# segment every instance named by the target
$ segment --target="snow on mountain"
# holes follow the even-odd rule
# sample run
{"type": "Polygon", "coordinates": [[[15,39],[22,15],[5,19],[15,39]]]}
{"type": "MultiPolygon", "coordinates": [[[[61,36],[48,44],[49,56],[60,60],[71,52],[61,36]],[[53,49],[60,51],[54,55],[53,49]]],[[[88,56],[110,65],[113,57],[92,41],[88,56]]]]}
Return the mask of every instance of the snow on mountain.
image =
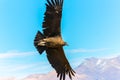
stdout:
{"type": "MultiPolygon", "coordinates": [[[[87,59],[80,65],[76,68],[76,72],[79,74],[85,74],[89,77],[93,79],[91,80],[120,80],[119,77],[120,79],[120,56],[118,57],[107,59],[103,59],[91,58],[87,59]]],[[[86,79],[89,80],[91,79],[86,79]]]]}

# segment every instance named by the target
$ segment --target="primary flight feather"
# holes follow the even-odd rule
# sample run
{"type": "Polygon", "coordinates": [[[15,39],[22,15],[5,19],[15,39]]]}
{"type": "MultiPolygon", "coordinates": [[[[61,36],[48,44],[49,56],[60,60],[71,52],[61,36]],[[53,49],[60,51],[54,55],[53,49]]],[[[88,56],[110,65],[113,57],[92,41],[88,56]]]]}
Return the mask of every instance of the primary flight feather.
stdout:
{"type": "Polygon", "coordinates": [[[71,80],[73,75],[74,77],[75,72],[74,71],[71,67],[64,53],[63,46],[67,45],[67,43],[62,40],[61,33],[61,20],[62,14],[63,0],[47,0],[46,6],[46,10],[42,27],[43,29],[43,34],[39,31],[38,31],[34,40],[34,44],[39,53],[42,54],[44,50],[45,52],[46,50],[48,60],[53,68],[55,69],[57,73],[57,77],[61,78],[59,79],[61,80],[65,80],[66,74],[68,74],[71,80]]]}

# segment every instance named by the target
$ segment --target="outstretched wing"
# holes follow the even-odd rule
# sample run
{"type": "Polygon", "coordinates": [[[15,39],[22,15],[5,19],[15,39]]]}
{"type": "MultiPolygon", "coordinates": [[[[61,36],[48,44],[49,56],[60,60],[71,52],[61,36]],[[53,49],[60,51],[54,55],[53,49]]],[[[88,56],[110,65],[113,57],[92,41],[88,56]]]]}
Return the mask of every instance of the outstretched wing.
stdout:
{"type": "Polygon", "coordinates": [[[51,48],[46,50],[47,56],[48,59],[53,68],[55,69],[57,73],[57,77],[60,77],[60,80],[65,80],[66,73],[67,74],[68,74],[71,80],[73,75],[74,77],[74,73],[75,73],[72,68],[71,68],[69,63],[64,54],[63,48],[61,47],[58,48],[52,49],[51,48]]]}
{"type": "Polygon", "coordinates": [[[42,26],[43,28],[43,32],[46,37],[52,37],[58,35],[60,35],[61,31],[60,29],[61,23],[62,10],[63,0],[47,0],[46,7],[46,11],[44,15],[46,15],[44,17],[44,21],[42,26]]]}

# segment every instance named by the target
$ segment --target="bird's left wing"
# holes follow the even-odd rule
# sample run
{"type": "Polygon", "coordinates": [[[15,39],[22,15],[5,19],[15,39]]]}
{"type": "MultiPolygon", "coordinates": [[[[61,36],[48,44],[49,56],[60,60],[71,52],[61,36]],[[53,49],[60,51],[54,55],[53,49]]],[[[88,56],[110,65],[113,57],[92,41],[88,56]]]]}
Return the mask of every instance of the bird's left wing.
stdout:
{"type": "Polygon", "coordinates": [[[61,29],[60,31],[61,22],[62,10],[63,0],[47,0],[46,7],[46,11],[44,15],[46,15],[44,17],[43,26],[42,24],[43,30],[43,32],[46,37],[52,37],[57,35],[61,35],[61,29]]]}
{"type": "Polygon", "coordinates": [[[60,77],[60,80],[65,80],[66,73],[67,74],[68,74],[71,80],[73,75],[74,77],[74,73],[75,73],[71,67],[65,55],[62,47],[57,47],[59,48],[49,48],[46,50],[47,56],[48,59],[53,68],[55,69],[57,73],[57,77],[60,77]]]}

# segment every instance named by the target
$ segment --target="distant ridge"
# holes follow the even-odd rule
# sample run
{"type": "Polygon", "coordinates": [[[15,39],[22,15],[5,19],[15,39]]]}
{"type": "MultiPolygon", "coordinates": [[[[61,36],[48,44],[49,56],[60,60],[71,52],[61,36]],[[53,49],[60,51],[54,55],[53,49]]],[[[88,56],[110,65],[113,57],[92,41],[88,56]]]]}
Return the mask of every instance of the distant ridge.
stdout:
{"type": "MultiPolygon", "coordinates": [[[[120,56],[116,56],[118,57],[108,58],[103,58],[105,59],[101,58],[88,58],[83,61],[76,69],[75,67],[76,74],[77,72],[76,77],[73,77],[73,80],[120,80],[120,56]]],[[[47,74],[33,74],[26,77],[22,79],[18,79],[21,80],[59,80],[56,76],[56,72],[54,71],[52,71],[47,74]]],[[[1,78],[1,77],[0,75],[0,80],[19,80],[14,78],[15,77],[7,78],[1,78]]],[[[67,79],[65,80],[70,80],[67,76],[67,79]]]]}

